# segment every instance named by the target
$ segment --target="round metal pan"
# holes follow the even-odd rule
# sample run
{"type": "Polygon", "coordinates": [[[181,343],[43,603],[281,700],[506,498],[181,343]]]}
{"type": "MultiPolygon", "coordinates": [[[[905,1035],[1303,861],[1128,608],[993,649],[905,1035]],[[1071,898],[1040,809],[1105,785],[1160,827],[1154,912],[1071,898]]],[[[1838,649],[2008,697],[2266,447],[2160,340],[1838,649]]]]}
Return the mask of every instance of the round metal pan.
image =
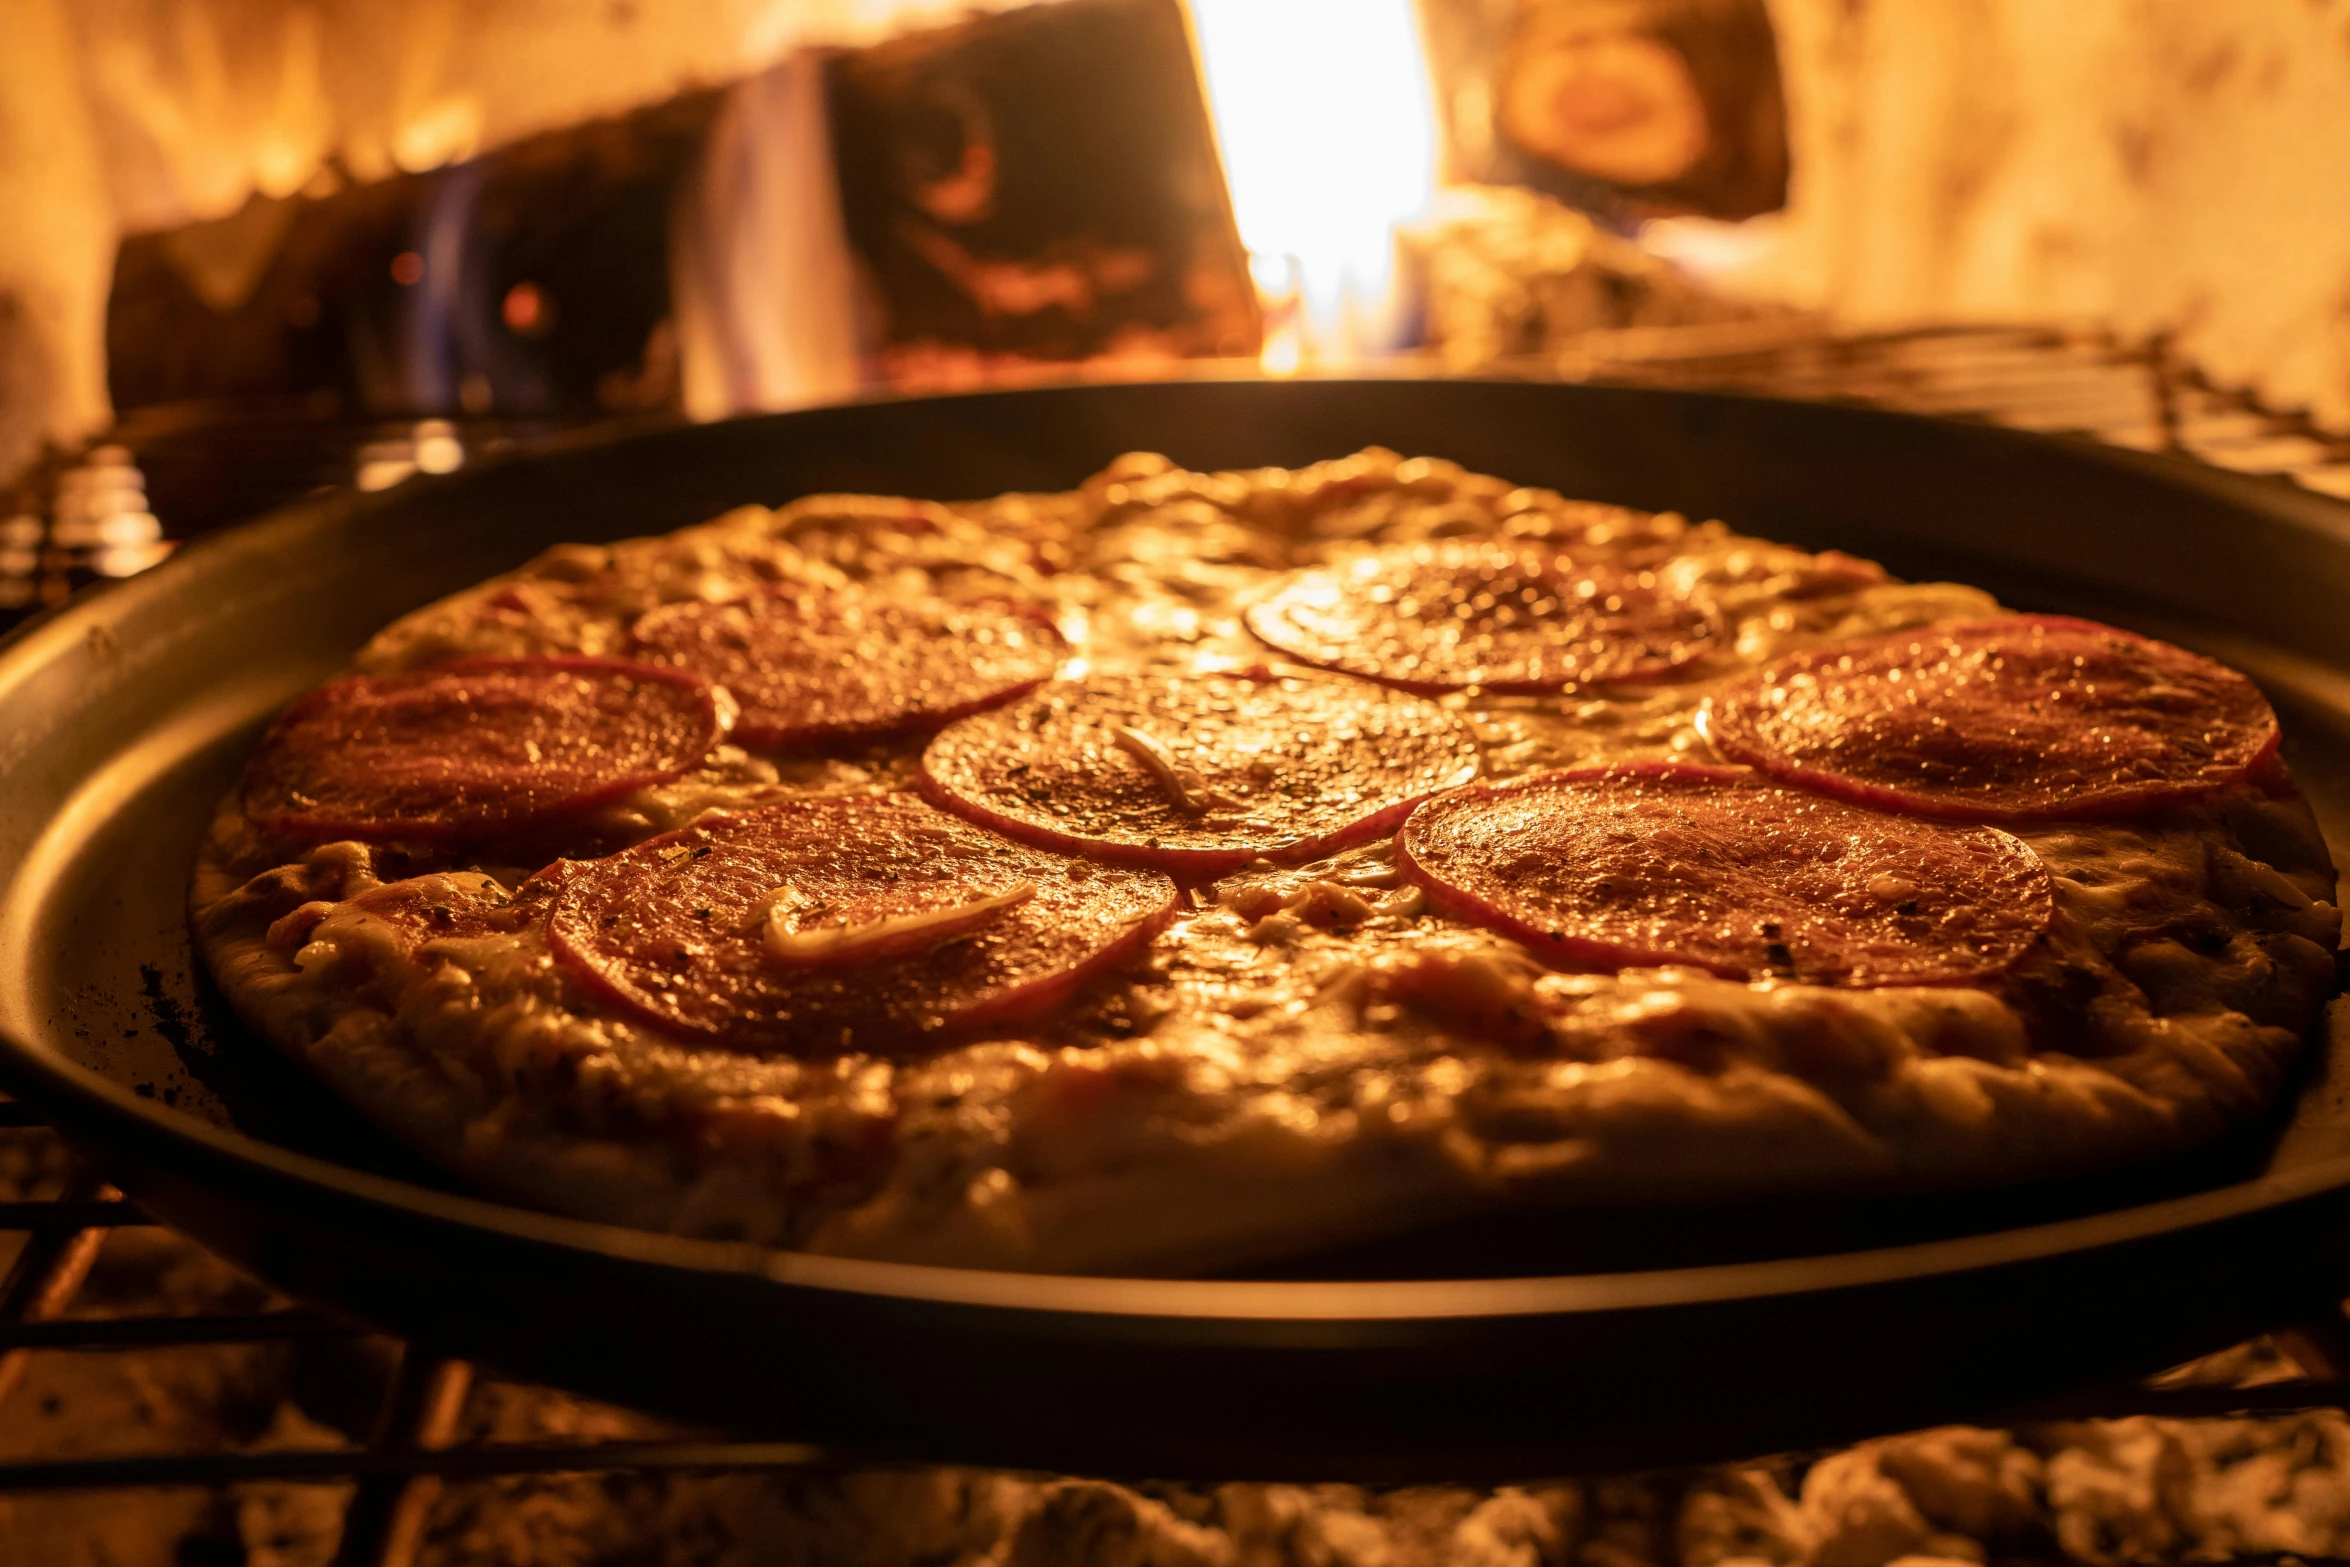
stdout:
{"type": "Polygon", "coordinates": [[[2350,1113],[2322,1058],[2281,1133],[2132,1183],[1956,1203],[1828,1206],[1780,1215],[1648,1215],[1615,1231],[1557,1215],[1482,1236],[1475,1248],[1324,1261],[1315,1277],[1188,1281],[1017,1276],[872,1264],[689,1241],[550,1217],[455,1193],[219,1015],[192,964],[181,901],[198,830],[266,716],[393,616],[563,541],[665,531],[738,504],[843,488],[950,498],[1069,486],[1122,450],[1155,447],[1194,467],[1303,463],[1378,442],[1584,496],[1722,518],[1752,533],[1871,555],[1910,575],[1964,575],[2022,605],[2096,613],[2209,648],[2260,677],[2286,714],[2290,754],[2339,843],[2350,835],[2350,509],[2286,486],[2126,452],[1865,410],[1653,391],[1481,382],[1208,382],[1044,390],[865,405],[596,439],[371,496],[323,498],[193,545],[155,571],[53,613],[0,651],[0,1068],[153,1213],[284,1288],[498,1369],[693,1418],[880,1455],[1131,1474],[1361,1480],[1499,1477],[1728,1457],[1988,1412],[2216,1347],[2350,1289],[2350,1113]]]}

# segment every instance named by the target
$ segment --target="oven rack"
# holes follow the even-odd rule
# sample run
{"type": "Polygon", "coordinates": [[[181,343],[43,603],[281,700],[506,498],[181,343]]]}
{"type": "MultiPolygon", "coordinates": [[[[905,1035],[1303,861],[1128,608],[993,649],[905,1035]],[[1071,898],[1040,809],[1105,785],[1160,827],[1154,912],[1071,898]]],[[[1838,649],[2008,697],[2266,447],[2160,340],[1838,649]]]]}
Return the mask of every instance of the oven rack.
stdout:
{"type": "Polygon", "coordinates": [[[1679,327],[1624,328],[1583,334],[1557,353],[1507,359],[1496,369],[1533,378],[1746,393],[1804,400],[1851,403],[1994,424],[2192,458],[2241,472],[2273,476],[2350,499],[2350,434],[2325,427],[2306,410],[2273,406],[2251,390],[2229,386],[2179,354],[2169,335],[2133,336],[2088,324],[1939,324],[1869,332],[1836,332],[1809,316],[1789,315],[1679,327]]]}
{"type": "MultiPolygon", "coordinates": [[[[0,1496],[30,1492],[225,1486],[243,1482],[357,1482],[346,1508],[336,1567],[409,1567],[421,1545],[432,1502],[447,1481],[616,1472],[816,1472],[847,1467],[846,1457],[804,1443],[735,1441],[699,1435],[660,1439],[460,1445],[455,1441],[475,1379],[471,1365],[403,1344],[366,1442],[332,1450],[139,1452],[120,1455],[0,1461],[0,1496]]],[[[156,1223],[77,1159],[57,1196],[0,1203],[0,1233],[25,1236],[0,1285],[0,1421],[33,1354],[134,1352],[144,1348],[265,1343],[334,1337],[392,1339],[363,1323],[313,1308],[289,1306],[253,1312],[76,1316],[75,1301],[108,1238],[119,1229],[156,1223]]],[[[57,1135],[27,1103],[0,1099],[0,1129],[43,1138],[57,1135]]]]}
{"type": "MultiPolygon", "coordinates": [[[[136,1452],[110,1456],[0,1460],[0,1496],[29,1492],[230,1485],[241,1482],[354,1483],[335,1567],[409,1567],[419,1550],[433,1500],[452,1481],[620,1472],[823,1472],[875,1465],[874,1461],[809,1444],[731,1440],[709,1435],[551,1443],[458,1443],[456,1438],[476,1376],[470,1364],[404,1344],[366,1442],[329,1450],[136,1452]]],[[[55,1198],[0,1203],[0,1232],[26,1236],[0,1287],[0,1421],[33,1354],[130,1352],[151,1347],[240,1344],[328,1337],[392,1337],[338,1314],[294,1305],[255,1312],[76,1316],[75,1300],[109,1236],[122,1228],[156,1223],[77,1160],[55,1198]]],[[[2154,1416],[2173,1418],[2278,1415],[2350,1408],[2350,1315],[2323,1308],[2271,1335],[2301,1375],[2242,1387],[2134,1383],[2087,1390],[2009,1412],[2002,1423],[2154,1416]]],[[[0,1128],[47,1138],[58,1135],[22,1100],[0,1100],[0,1128]]],[[[2319,1557],[2239,1557],[2242,1563],[2295,1560],[2322,1567],[2319,1557]]]]}
{"type": "MultiPolygon", "coordinates": [[[[2130,336],[2100,326],[2063,324],[1942,324],[1878,331],[1839,331],[1813,315],[1781,314],[1718,323],[1589,331],[1557,351],[1464,368],[1470,373],[1710,390],[1871,405],[1985,422],[2180,455],[2350,499],[2350,433],[2327,428],[2305,410],[2276,407],[2249,390],[2227,385],[2181,355],[2168,335],[2130,336]]],[[[413,472],[445,472],[479,455],[537,441],[561,429],[554,421],[420,416],[403,419],[319,418],[297,405],[256,404],[235,409],[172,406],[129,411],[115,429],[0,490],[0,630],[90,582],[133,573],[192,535],[330,486],[381,488],[413,472]]],[[[1447,373],[1431,355],[1397,362],[1401,372],[1447,373]]]]}

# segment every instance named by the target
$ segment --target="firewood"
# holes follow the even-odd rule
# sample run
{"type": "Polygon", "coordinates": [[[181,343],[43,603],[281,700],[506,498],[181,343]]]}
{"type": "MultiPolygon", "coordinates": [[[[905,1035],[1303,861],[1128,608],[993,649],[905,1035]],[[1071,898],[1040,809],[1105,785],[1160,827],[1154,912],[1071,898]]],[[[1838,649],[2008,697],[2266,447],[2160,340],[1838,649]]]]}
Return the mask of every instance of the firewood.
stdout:
{"type": "Polygon", "coordinates": [[[117,256],[107,333],[109,383],[118,409],[213,400],[259,400],[332,413],[582,413],[666,403],[675,396],[674,352],[664,373],[661,332],[670,312],[668,224],[679,184],[701,149],[719,94],[699,91],[631,115],[550,132],[444,170],[273,200],[257,194],[228,219],[126,238],[117,256]]]}
{"type": "Polygon", "coordinates": [[[1761,0],[1516,0],[1427,0],[1430,41],[1454,178],[1490,184],[1525,184],[1614,219],[1687,212],[1741,219],[1784,206],[1788,175],[1787,135],[1773,30],[1761,0]]]}
{"type": "Polygon", "coordinates": [[[882,364],[900,382],[971,376],[1007,361],[1071,361],[1102,355],[1163,358],[1256,352],[1255,303],[1214,151],[1184,20],[1175,0],[1066,0],[1062,3],[978,18],[838,56],[829,74],[845,221],[874,303],[882,364]]]}

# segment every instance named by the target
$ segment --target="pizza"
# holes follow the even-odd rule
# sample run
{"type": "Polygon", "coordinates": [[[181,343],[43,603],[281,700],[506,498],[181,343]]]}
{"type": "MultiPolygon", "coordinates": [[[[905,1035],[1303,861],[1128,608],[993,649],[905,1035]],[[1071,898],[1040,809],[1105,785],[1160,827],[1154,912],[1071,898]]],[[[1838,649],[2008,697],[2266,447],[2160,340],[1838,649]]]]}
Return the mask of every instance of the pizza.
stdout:
{"type": "Polygon", "coordinates": [[[2011,613],[1972,587],[1895,581],[1877,566],[1371,450],[1303,469],[1205,473],[1130,454],[1073,491],[964,502],[819,495],[613,546],[570,545],[403,618],[272,723],[202,846],[191,897],[200,951],[249,1025],[453,1176],[504,1199],[634,1226],[873,1258],[1059,1271],[1204,1272],[1510,1214],[1553,1227],[1591,1209],[2006,1187],[2142,1166],[2263,1125],[2336,982],[2335,869],[2280,756],[2277,716],[2244,676],[2185,650],[2085,620],[2011,613]]]}

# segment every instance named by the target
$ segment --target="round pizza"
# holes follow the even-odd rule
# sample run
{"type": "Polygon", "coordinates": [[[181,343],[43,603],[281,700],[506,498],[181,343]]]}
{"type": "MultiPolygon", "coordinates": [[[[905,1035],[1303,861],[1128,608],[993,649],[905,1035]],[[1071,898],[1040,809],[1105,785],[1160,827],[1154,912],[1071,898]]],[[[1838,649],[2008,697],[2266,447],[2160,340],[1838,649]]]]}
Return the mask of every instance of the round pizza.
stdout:
{"type": "Polygon", "coordinates": [[[2278,754],[2278,720],[2250,680],[2192,652],[2087,621],[2010,613],[1971,587],[1898,582],[1870,564],[1372,451],[1300,470],[1195,473],[1143,453],[1073,490],[964,503],[821,495],[615,546],[570,545],[395,622],[270,725],[202,847],[191,898],[201,952],[241,1017],[383,1126],[467,1183],[510,1200],[635,1226],[865,1257],[1020,1269],[1178,1273],[1232,1268],[1499,1215],[1555,1226],[1579,1209],[2015,1186],[2151,1163],[2262,1124],[2335,985],[2340,926],[2330,851],[2278,754]]]}

